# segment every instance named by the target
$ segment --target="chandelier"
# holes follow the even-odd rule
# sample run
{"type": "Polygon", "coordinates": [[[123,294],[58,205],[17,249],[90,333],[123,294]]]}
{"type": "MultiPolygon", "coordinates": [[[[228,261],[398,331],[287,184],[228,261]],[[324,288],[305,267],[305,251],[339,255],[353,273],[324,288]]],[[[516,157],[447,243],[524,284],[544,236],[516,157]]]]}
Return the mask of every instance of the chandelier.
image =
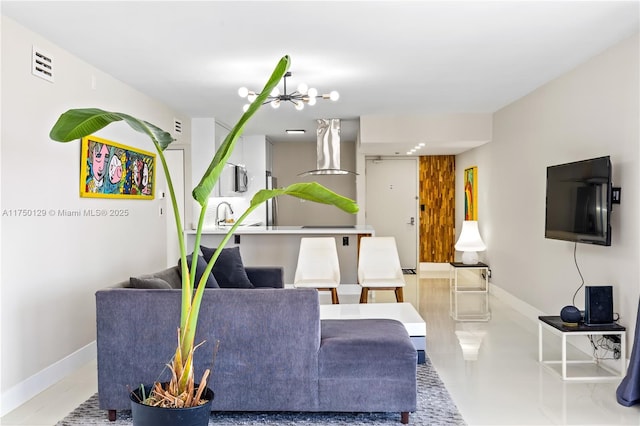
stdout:
{"type": "MultiPolygon", "coordinates": [[[[293,103],[296,109],[300,110],[304,109],[305,104],[311,105],[315,105],[317,99],[328,99],[334,101],[339,100],[339,94],[336,90],[326,94],[318,95],[318,91],[314,88],[310,88],[304,83],[299,84],[296,91],[287,94],[287,77],[291,77],[291,72],[286,72],[283,78],[284,88],[284,92],[282,95],[277,87],[274,88],[262,105],[269,104],[274,108],[279,108],[280,104],[284,102],[289,102],[293,103]]],[[[245,87],[241,87],[238,91],[239,96],[247,99],[249,103],[243,106],[243,110],[246,112],[250,104],[261,94],[249,90],[245,87]]]]}

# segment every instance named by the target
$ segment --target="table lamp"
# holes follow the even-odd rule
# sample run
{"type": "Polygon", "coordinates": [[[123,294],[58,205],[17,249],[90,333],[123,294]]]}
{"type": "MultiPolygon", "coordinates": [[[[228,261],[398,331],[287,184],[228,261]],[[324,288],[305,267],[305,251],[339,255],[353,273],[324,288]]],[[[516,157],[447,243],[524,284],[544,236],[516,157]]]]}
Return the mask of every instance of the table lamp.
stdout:
{"type": "Polygon", "coordinates": [[[477,221],[463,221],[462,231],[455,245],[455,249],[463,252],[462,259],[462,264],[478,264],[478,257],[477,252],[486,250],[486,246],[483,241],[479,233],[477,221]]]}

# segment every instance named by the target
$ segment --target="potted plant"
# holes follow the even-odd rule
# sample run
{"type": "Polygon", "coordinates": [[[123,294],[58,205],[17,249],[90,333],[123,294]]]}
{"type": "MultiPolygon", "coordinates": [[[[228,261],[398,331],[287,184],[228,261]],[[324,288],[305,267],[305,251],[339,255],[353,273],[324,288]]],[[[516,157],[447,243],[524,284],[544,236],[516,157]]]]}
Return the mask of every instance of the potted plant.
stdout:
{"type": "MultiPolygon", "coordinates": [[[[156,404],[171,408],[190,408],[202,406],[204,398],[213,398],[212,392],[206,386],[209,373],[208,369],[196,385],[194,377],[193,353],[197,346],[194,341],[199,312],[206,281],[220,253],[236,229],[251,212],[268,199],[282,195],[288,195],[320,203],[333,205],[349,213],[357,213],[358,207],[354,201],[339,195],[317,183],[297,183],[281,189],[261,190],[254,195],[248,208],[228,231],[209,262],[200,282],[195,283],[197,256],[192,255],[192,264],[188,266],[187,255],[181,221],[172,181],[163,152],[173,141],[172,135],[152,124],[126,114],[90,108],[69,110],[61,115],[50,132],[51,139],[60,142],[67,142],[85,137],[115,122],[124,121],[133,129],[147,135],[155,146],[165,174],[173,209],[180,250],[182,274],[181,316],[178,328],[178,344],[169,366],[172,374],[171,382],[164,384],[155,383],[151,389],[145,389],[142,399],[149,404],[156,404]]],[[[201,206],[194,245],[194,253],[198,252],[209,197],[246,123],[257,111],[288,70],[291,58],[284,56],[278,63],[260,94],[241,117],[220,146],[198,185],[192,190],[192,196],[201,206]]],[[[211,400],[203,406],[207,414],[203,424],[207,424],[211,400]]]]}

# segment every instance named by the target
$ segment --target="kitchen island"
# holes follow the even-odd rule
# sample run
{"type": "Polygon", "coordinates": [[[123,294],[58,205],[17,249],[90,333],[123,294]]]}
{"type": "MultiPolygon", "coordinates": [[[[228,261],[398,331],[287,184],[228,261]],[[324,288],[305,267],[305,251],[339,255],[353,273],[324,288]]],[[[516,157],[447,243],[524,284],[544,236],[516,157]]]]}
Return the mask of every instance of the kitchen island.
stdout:
{"type": "MultiPolygon", "coordinates": [[[[240,226],[234,231],[234,235],[227,244],[227,247],[239,246],[244,264],[248,266],[284,266],[284,284],[292,284],[296,268],[300,239],[304,237],[322,237],[331,236],[335,238],[340,265],[341,277],[341,284],[357,285],[357,264],[358,242],[362,236],[375,236],[375,230],[369,225],[323,226],[246,226],[240,226]]],[[[202,233],[201,245],[213,248],[218,246],[229,229],[228,225],[214,228],[206,228],[202,233]]],[[[188,251],[190,252],[195,240],[195,230],[185,230],[188,251]]],[[[342,288],[350,293],[355,289],[342,288]]]]}

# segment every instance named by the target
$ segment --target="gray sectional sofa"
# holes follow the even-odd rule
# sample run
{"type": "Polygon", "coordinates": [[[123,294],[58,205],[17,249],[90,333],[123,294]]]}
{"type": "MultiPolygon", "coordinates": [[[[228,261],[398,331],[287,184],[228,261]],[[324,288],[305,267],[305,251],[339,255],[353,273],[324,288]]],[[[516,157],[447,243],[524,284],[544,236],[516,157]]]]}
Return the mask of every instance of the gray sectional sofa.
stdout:
{"type": "MultiPolygon", "coordinates": [[[[223,411],[401,412],[401,422],[408,423],[410,413],[416,409],[416,351],[403,325],[393,320],[320,320],[318,293],[315,289],[283,289],[281,268],[245,268],[255,288],[222,288],[205,290],[199,321],[197,341],[206,341],[195,353],[198,378],[205,368],[212,368],[212,379],[209,384],[215,394],[212,410],[223,411]],[[220,346],[214,362],[213,355],[216,340],[220,346]]],[[[130,410],[129,390],[141,384],[168,380],[168,373],[163,366],[170,360],[176,345],[176,328],[179,323],[181,291],[177,289],[131,288],[128,281],[96,292],[97,316],[98,384],[100,409],[108,410],[110,419],[115,419],[116,410],[130,410]]],[[[176,266],[154,275],[174,279],[179,271],[176,266]]]]}

